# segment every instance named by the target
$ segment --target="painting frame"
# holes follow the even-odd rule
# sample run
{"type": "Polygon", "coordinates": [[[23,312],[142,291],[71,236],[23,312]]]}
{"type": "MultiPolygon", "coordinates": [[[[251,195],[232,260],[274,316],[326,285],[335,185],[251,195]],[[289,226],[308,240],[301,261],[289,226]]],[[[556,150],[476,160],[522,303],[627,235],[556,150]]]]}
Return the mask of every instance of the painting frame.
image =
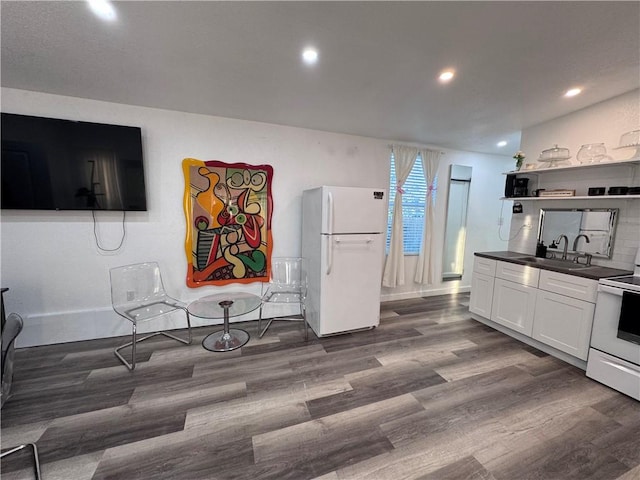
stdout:
{"type": "Polygon", "coordinates": [[[269,164],[253,165],[245,163],[227,163],[217,160],[205,161],[186,157],[182,162],[185,185],[183,204],[186,222],[185,251],[187,259],[186,285],[193,288],[209,285],[218,286],[235,283],[244,284],[269,281],[273,243],[271,228],[273,205],[272,193],[273,169],[269,164]]]}

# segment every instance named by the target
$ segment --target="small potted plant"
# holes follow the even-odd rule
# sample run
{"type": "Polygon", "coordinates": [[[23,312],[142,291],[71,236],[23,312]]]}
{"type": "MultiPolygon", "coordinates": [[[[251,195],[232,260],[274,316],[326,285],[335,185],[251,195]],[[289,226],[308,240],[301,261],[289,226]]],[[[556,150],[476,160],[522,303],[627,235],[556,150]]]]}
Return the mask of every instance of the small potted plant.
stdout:
{"type": "Polygon", "coordinates": [[[516,169],[518,172],[521,168],[523,164],[525,158],[525,154],[521,151],[517,151],[513,156],[513,157],[516,161],[516,169]]]}

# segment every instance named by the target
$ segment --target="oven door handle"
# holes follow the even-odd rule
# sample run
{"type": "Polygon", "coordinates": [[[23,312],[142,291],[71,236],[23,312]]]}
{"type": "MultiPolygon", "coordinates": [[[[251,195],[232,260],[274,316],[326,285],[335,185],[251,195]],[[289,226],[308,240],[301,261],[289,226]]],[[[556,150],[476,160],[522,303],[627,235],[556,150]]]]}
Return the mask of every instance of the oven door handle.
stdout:
{"type": "Polygon", "coordinates": [[[598,292],[602,292],[611,294],[616,296],[620,296],[621,297],[623,295],[624,289],[600,284],[599,286],[598,284],[598,292]]]}

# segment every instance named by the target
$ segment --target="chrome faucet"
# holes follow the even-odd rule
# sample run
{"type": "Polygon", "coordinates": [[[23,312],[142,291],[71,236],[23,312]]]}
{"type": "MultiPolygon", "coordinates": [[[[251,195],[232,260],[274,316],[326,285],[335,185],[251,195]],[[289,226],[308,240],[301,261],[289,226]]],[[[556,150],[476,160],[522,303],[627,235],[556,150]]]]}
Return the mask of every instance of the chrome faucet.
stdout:
{"type": "Polygon", "coordinates": [[[585,239],[586,244],[590,243],[590,240],[588,236],[584,234],[580,234],[576,236],[573,243],[573,247],[572,249],[573,251],[577,251],[577,248],[578,242],[581,237],[585,239]]]}
{"type": "Polygon", "coordinates": [[[566,235],[562,234],[558,236],[558,238],[553,242],[556,243],[559,248],[559,243],[563,238],[565,242],[562,257],[563,261],[567,259],[568,242],[568,238],[566,235]]]}
{"type": "MultiPolygon", "coordinates": [[[[579,260],[581,258],[585,258],[586,260],[586,265],[591,265],[592,255],[588,254],[589,253],[585,253],[583,254],[579,254],[574,258],[574,262],[576,263],[580,263],[579,260]]],[[[580,238],[580,237],[584,237],[586,244],[590,243],[590,240],[588,236],[584,234],[580,234],[574,239],[573,246],[573,251],[577,253],[577,245],[580,238]]]]}

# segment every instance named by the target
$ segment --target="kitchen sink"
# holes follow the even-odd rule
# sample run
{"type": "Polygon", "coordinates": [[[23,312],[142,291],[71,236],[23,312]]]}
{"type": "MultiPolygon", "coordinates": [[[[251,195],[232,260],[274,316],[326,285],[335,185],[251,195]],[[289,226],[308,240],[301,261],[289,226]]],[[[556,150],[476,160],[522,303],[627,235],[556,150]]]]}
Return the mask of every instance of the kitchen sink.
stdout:
{"type": "Polygon", "coordinates": [[[525,257],[519,257],[515,259],[528,263],[533,263],[539,265],[544,265],[550,267],[559,268],[570,271],[577,270],[581,270],[596,267],[592,265],[579,264],[569,260],[540,258],[532,256],[525,257]]]}

